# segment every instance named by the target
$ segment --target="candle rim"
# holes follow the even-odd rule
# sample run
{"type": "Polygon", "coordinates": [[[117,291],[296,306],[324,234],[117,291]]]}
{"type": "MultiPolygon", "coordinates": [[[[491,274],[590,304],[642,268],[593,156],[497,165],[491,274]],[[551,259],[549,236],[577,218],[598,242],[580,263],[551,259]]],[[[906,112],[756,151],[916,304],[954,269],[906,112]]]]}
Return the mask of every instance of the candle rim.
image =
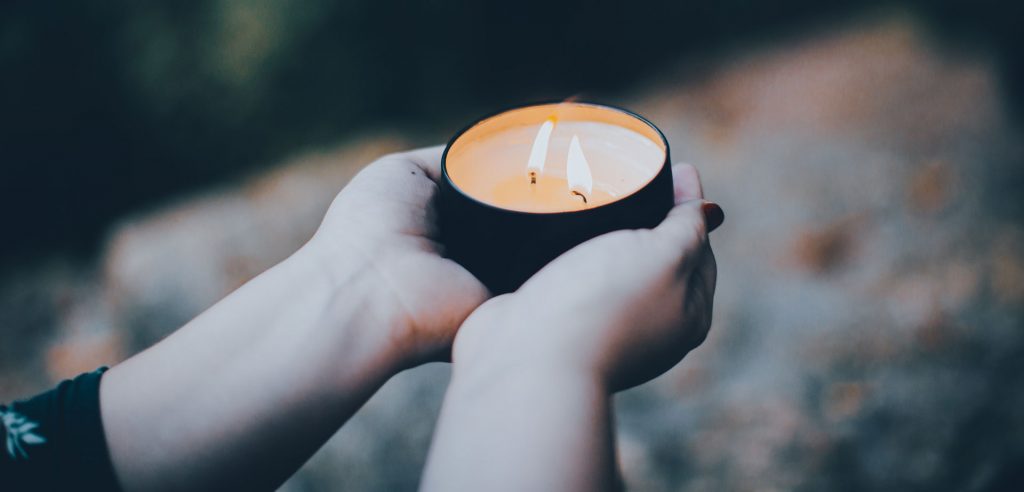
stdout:
{"type": "Polygon", "coordinates": [[[670,153],[668,140],[660,129],[649,120],[641,115],[625,108],[609,104],[587,101],[546,100],[510,106],[497,110],[475,120],[462,128],[453,135],[446,145],[441,157],[441,170],[442,178],[464,197],[482,206],[506,213],[519,214],[530,216],[582,213],[610,206],[627,199],[647,188],[669,164],[670,158],[670,153]],[[507,112],[534,107],[559,104],[571,104],[613,110],[634,118],[650,128],[659,137],[664,149],[664,159],[657,171],[645,182],[633,191],[609,202],[579,210],[547,211],[527,211],[501,207],[479,199],[462,189],[448,173],[447,164],[448,153],[457,140],[472,128],[488,120],[507,112]]]}

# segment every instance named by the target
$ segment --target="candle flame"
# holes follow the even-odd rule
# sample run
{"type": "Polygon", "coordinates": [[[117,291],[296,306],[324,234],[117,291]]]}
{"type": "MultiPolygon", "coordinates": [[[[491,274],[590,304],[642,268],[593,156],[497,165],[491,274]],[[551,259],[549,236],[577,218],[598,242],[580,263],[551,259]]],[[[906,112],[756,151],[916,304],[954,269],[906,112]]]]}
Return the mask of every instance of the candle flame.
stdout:
{"type": "Polygon", "coordinates": [[[568,184],[571,193],[583,196],[585,203],[587,196],[591,195],[593,183],[590,168],[584,155],[577,135],[573,135],[569,148],[567,160],[566,172],[568,184]]]}
{"type": "Polygon", "coordinates": [[[550,137],[554,127],[554,118],[548,118],[541,126],[535,138],[529,157],[527,165],[527,174],[531,181],[531,184],[536,183],[537,178],[543,171],[545,165],[550,137]]]}

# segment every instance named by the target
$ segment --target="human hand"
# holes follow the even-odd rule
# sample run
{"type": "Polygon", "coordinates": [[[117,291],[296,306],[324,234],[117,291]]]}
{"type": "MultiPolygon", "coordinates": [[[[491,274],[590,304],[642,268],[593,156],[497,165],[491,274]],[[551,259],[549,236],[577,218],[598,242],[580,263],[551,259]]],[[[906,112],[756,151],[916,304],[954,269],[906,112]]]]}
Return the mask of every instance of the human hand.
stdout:
{"type": "Polygon", "coordinates": [[[486,289],[462,267],[440,256],[433,235],[430,205],[439,173],[440,147],[386,156],[364,169],[338,194],[313,238],[296,253],[254,278],[159,343],[111,369],[104,376],[101,391],[103,427],[115,471],[124,490],[273,490],[298,468],[394,373],[425,360],[447,358],[455,331],[469,313],[488,297],[486,289]],[[188,401],[190,412],[166,412],[180,401],[188,401]]]}
{"type": "Polygon", "coordinates": [[[460,329],[452,355],[457,372],[467,366],[474,371],[503,366],[503,370],[567,371],[592,377],[611,392],[641,384],[667,371],[704,340],[710,327],[717,266],[706,233],[720,225],[725,216],[718,205],[704,201],[698,173],[691,165],[676,165],[673,169],[677,205],[659,226],[650,230],[624,230],[603,235],[568,251],[541,270],[516,292],[494,298],[475,311],[460,329]]]}
{"type": "Polygon", "coordinates": [[[365,275],[372,291],[366,298],[373,304],[367,307],[384,317],[383,326],[365,326],[397,353],[402,365],[411,366],[425,361],[448,359],[455,332],[468,315],[489,296],[487,289],[471,274],[458,264],[441,256],[433,216],[432,199],[438,188],[442,147],[431,147],[382,157],[362,170],[336,197],[311,243],[320,262],[340,280],[353,275],[365,275]]]}

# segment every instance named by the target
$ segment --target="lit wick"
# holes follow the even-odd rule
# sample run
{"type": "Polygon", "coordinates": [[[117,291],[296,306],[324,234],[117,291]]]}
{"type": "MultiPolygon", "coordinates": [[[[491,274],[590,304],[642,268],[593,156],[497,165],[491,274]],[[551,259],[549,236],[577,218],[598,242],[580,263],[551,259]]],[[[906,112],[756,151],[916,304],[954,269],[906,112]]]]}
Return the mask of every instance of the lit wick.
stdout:
{"type": "Polygon", "coordinates": [[[554,118],[548,118],[541,126],[535,138],[530,154],[527,167],[527,172],[531,185],[536,184],[538,176],[543,172],[545,164],[549,141],[554,125],[554,118]]]}
{"type": "Polygon", "coordinates": [[[584,204],[588,203],[587,195],[591,194],[593,182],[590,168],[584,155],[577,135],[573,135],[569,148],[567,159],[566,172],[569,189],[571,194],[582,198],[584,204]]]}

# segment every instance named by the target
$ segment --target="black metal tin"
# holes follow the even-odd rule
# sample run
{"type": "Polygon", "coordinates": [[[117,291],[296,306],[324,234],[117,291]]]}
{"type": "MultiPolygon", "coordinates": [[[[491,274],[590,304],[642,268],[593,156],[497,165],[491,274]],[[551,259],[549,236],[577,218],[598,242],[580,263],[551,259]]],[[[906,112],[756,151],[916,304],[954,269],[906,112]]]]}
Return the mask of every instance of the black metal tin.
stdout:
{"type": "Polygon", "coordinates": [[[593,103],[573,103],[596,106],[624,113],[650,126],[660,137],[665,147],[665,160],[654,178],[637,191],[614,202],[583,210],[552,213],[535,213],[504,209],[479,201],[458,188],[447,173],[447,153],[459,137],[479,123],[507,111],[552,103],[545,102],[515,107],[486,116],[459,131],[449,142],[442,157],[442,178],[437,199],[438,224],[441,242],[445,245],[445,255],[462,265],[479,279],[496,295],[513,291],[549,262],[575,246],[597,236],[620,229],[651,228],[659,224],[673,206],[674,198],[668,141],[658,128],[640,115],[618,107],[593,103]]]}

